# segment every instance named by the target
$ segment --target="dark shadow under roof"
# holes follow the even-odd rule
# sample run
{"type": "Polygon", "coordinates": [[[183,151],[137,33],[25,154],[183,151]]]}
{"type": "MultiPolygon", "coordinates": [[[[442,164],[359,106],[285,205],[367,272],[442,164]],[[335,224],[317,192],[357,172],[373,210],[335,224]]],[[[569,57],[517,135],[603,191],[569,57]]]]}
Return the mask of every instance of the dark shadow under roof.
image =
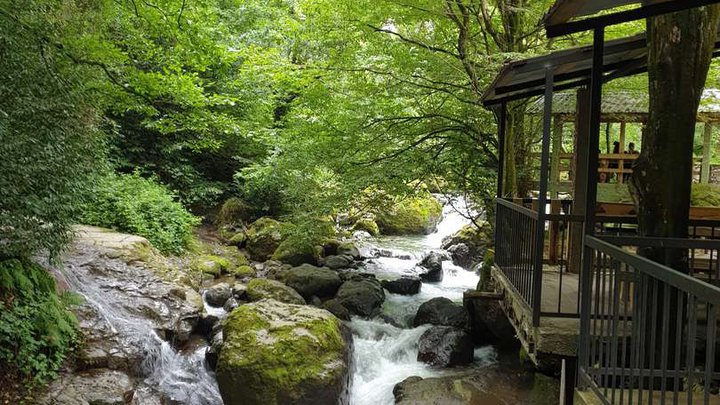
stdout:
{"type": "MultiPolygon", "coordinates": [[[[633,4],[639,5],[644,2],[640,0],[557,0],[545,16],[544,21],[546,25],[558,25],[580,17],[590,16],[607,10],[611,10],[615,8],[633,4]]],[[[685,1],[683,0],[645,0],[645,5],[673,1],[685,1]]]]}
{"type": "MultiPolygon", "coordinates": [[[[583,86],[589,84],[592,62],[592,45],[564,50],[557,51],[547,55],[506,63],[496,78],[483,95],[482,101],[485,106],[491,106],[502,102],[523,99],[542,94],[545,90],[546,69],[550,68],[554,69],[554,89],[558,91],[583,86]]],[[[603,67],[604,81],[637,74],[647,72],[647,46],[645,34],[605,42],[603,67]]],[[[715,56],[719,56],[720,40],[715,45],[715,56]]]]}

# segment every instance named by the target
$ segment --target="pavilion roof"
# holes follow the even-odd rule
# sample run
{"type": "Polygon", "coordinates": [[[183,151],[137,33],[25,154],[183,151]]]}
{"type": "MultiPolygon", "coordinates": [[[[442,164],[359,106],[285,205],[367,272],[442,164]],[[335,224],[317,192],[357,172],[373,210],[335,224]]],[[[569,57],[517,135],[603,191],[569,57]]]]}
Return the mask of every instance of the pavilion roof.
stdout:
{"type": "MultiPolygon", "coordinates": [[[[545,78],[547,69],[554,69],[554,90],[558,91],[583,86],[589,84],[592,64],[592,46],[584,46],[554,52],[547,55],[521,60],[506,63],[482,97],[482,101],[485,106],[491,106],[506,101],[523,99],[542,94],[545,90],[545,78]]],[[[604,58],[603,63],[604,81],[646,72],[647,68],[647,46],[645,33],[629,37],[607,41],[604,45],[604,58]]],[[[719,54],[720,40],[715,44],[716,56],[719,54]]]]}
{"type": "MultiPolygon", "coordinates": [[[[602,112],[604,121],[644,121],[649,111],[649,102],[647,93],[639,91],[606,91],[603,96],[602,103],[602,112]]],[[[706,89],[703,94],[698,112],[701,121],[714,120],[720,120],[720,89],[706,89]]],[[[572,92],[560,92],[553,95],[553,115],[559,115],[574,116],[576,111],[576,94],[572,92]]],[[[544,105],[544,98],[540,97],[529,105],[527,113],[536,115],[543,113],[544,105]]]]}

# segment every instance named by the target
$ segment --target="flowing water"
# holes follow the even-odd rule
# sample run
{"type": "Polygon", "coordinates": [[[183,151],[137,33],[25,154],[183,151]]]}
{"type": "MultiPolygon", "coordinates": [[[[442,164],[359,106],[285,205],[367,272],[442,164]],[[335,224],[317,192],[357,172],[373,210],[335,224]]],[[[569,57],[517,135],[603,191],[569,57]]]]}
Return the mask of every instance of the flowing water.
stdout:
{"type": "MultiPolygon", "coordinates": [[[[448,375],[459,371],[434,369],[416,360],[418,352],[417,343],[420,336],[428,329],[429,325],[413,328],[409,324],[421,304],[435,297],[445,297],[461,303],[464,290],[475,288],[480,277],[476,274],[454,265],[446,260],[443,264],[444,276],[440,283],[423,283],[420,293],[412,296],[405,296],[387,293],[383,309],[385,317],[393,320],[394,326],[383,319],[364,320],[356,317],[349,323],[354,336],[354,371],[349,401],[353,405],[378,405],[395,403],[392,392],[394,385],[410,376],[433,377],[448,375]]],[[[385,237],[367,241],[366,252],[378,252],[382,257],[374,258],[364,269],[382,279],[393,279],[405,274],[410,274],[424,253],[430,250],[439,250],[443,238],[456,232],[470,222],[461,213],[468,213],[467,204],[461,198],[446,202],[444,216],[435,233],[425,236],[385,237]]],[[[483,367],[496,362],[497,354],[491,346],[475,349],[475,361],[472,367],[483,367]]]]}

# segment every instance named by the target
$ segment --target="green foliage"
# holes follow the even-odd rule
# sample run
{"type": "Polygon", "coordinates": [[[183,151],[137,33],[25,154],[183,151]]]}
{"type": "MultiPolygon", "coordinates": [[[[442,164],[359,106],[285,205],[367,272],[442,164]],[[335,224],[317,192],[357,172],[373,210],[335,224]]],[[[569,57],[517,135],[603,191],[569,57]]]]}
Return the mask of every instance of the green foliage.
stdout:
{"type": "Polygon", "coordinates": [[[720,207],[720,186],[713,184],[692,184],[691,195],[691,205],[699,207],[720,207]]]}
{"type": "Polygon", "coordinates": [[[9,372],[15,372],[25,378],[32,379],[34,383],[42,383],[52,379],[68,354],[78,342],[77,320],[67,307],[73,300],[72,296],[57,294],[54,280],[48,272],[39,266],[30,262],[11,259],[0,262],[0,366],[9,372]]]}
{"type": "Polygon", "coordinates": [[[186,248],[192,236],[192,228],[199,224],[200,220],[185,210],[181,204],[176,201],[174,195],[163,186],[151,179],[146,179],[137,174],[127,175],[109,175],[99,180],[94,192],[94,198],[86,205],[82,217],[83,222],[92,225],[108,227],[145,237],[158,249],[164,252],[179,254],[186,248]]]}
{"type": "Polygon", "coordinates": [[[76,208],[86,195],[88,178],[98,166],[101,147],[100,137],[96,129],[97,115],[92,108],[95,98],[84,79],[94,76],[89,70],[75,65],[55,42],[58,38],[73,35],[90,7],[68,2],[29,0],[0,6],[0,131],[0,257],[28,257],[41,250],[48,250],[55,256],[71,238],[71,227],[76,214],[76,208]]]}

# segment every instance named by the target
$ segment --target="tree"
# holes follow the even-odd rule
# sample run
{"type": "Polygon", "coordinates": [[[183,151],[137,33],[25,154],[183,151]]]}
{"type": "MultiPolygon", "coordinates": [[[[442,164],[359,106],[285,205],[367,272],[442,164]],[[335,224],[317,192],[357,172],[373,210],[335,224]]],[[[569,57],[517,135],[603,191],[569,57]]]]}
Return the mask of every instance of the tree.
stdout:
{"type": "MultiPolygon", "coordinates": [[[[647,129],[643,135],[641,153],[634,167],[631,183],[638,207],[639,232],[641,236],[675,237],[682,238],[687,237],[689,219],[690,195],[693,161],[693,144],[697,111],[707,77],[720,19],[720,6],[707,6],[648,19],[647,25],[649,42],[648,69],[650,103],[647,129]]],[[[642,254],[654,260],[680,270],[687,268],[687,252],[675,249],[645,249],[642,254]]]]}
{"type": "Polygon", "coordinates": [[[5,1],[0,7],[0,258],[26,258],[46,250],[55,257],[71,238],[71,227],[76,218],[77,208],[87,194],[89,180],[100,163],[102,138],[96,126],[99,119],[93,106],[97,95],[87,86],[86,78],[95,75],[92,70],[76,65],[59,44],[62,39],[74,36],[94,11],[93,7],[67,2],[33,0],[29,1],[5,1]]]}

